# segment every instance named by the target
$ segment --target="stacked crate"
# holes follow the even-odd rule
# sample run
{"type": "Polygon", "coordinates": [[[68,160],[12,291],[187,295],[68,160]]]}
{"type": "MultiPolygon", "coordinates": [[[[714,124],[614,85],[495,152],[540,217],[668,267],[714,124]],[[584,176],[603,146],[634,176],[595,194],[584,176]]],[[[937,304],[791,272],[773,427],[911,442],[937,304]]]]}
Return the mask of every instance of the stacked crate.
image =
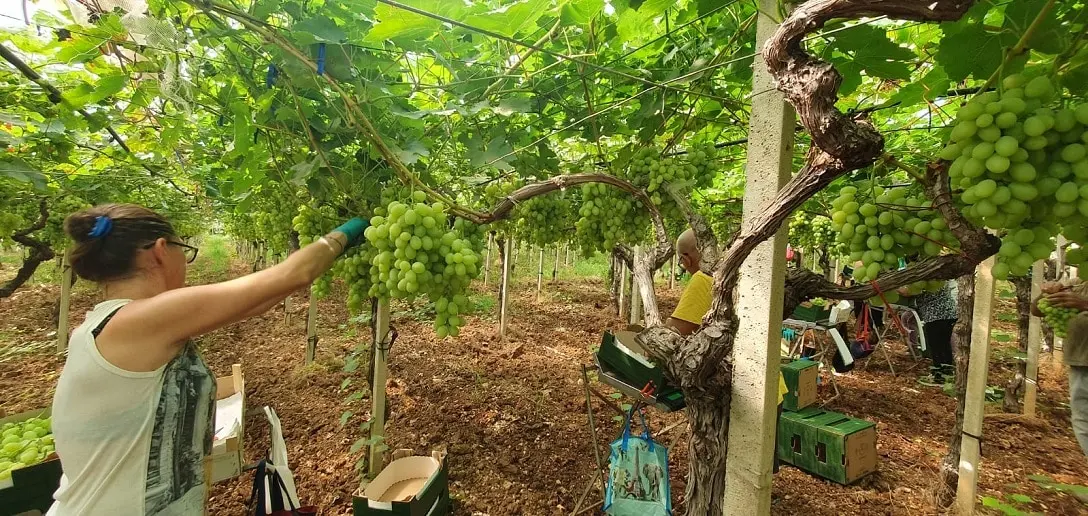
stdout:
{"type": "Polygon", "coordinates": [[[843,484],[849,484],[876,470],[877,463],[876,446],[876,428],[874,423],[812,406],[816,401],[816,383],[818,372],[818,363],[806,360],[797,360],[782,364],[781,369],[788,390],[783,403],[783,412],[778,422],[776,454],[780,460],[815,475],[843,484]]]}

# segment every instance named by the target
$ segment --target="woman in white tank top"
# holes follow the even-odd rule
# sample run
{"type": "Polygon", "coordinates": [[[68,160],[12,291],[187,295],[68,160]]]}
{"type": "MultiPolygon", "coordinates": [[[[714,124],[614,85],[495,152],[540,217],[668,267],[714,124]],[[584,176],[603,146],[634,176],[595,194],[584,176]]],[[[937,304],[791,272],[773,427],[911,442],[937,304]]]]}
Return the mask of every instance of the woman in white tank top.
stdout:
{"type": "Polygon", "coordinates": [[[203,459],[210,452],[214,426],[215,379],[192,344],[191,338],[263,312],[322,275],[345,249],[359,242],[368,222],[357,217],[272,268],[222,283],[189,287],[184,286],[186,265],[194,260],[198,250],[181,242],[169,222],[155,212],[136,205],[111,204],[93,207],[68,216],[64,231],[76,242],[69,255],[74,271],[81,278],[98,283],[107,300],[95,306],[71,336],[67,359],[57,387],[52,408],[54,439],[64,474],[48,515],[201,515],[205,498],[203,459]]]}

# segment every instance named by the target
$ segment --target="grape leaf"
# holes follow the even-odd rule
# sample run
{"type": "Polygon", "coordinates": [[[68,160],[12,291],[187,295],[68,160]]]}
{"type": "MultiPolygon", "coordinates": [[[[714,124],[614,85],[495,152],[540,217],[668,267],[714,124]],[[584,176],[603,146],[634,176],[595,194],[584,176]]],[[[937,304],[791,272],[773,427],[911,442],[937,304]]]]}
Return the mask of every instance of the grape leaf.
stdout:
{"type": "Polygon", "coordinates": [[[353,454],[359,452],[367,443],[367,438],[360,438],[353,443],[348,452],[353,454]]]}
{"type": "Polygon", "coordinates": [[[1015,37],[1004,32],[998,33],[990,33],[980,24],[971,24],[952,34],[946,32],[939,45],[935,58],[941,64],[951,81],[958,82],[972,76],[976,79],[985,80],[998,69],[1003,59],[1005,48],[1015,44],[1015,37]]]}
{"type": "Polygon", "coordinates": [[[858,25],[836,32],[832,35],[833,43],[829,48],[834,48],[847,55],[869,75],[875,77],[906,80],[910,78],[910,69],[906,63],[916,57],[912,51],[891,41],[888,37],[885,29],[868,25],[858,25]]]}
{"type": "Polygon", "coordinates": [[[579,25],[586,24],[604,8],[605,3],[598,0],[570,0],[563,5],[561,9],[561,22],[565,25],[579,25]]]}
{"type": "Polygon", "coordinates": [[[22,159],[17,157],[12,156],[10,157],[0,157],[0,177],[9,177],[18,181],[31,183],[35,188],[40,190],[45,188],[46,184],[45,176],[38,170],[30,165],[22,159]]]}
{"type": "Polygon", "coordinates": [[[509,116],[515,113],[523,113],[528,112],[531,108],[531,104],[529,99],[524,97],[505,97],[493,109],[494,113],[504,116],[509,116]]]}
{"type": "Polygon", "coordinates": [[[471,16],[466,19],[466,23],[470,25],[502,34],[508,36],[513,36],[517,33],[535,28],[537,20],[548,11],[552,0],[525,0],[507,7],[501,12],[494,11],[471,16]]]}
{"type": "Polygon", "coordinates": [[[353,412],[351,411],[346,411],[341,414],[340,421],[340,428],[344,427],[353,414],[353,412]]]}
{"type": "Polygon", "coordinates": [[[317,16],[296,22],[291,28],[297,38],[301,43],[306,44],[321,42],[332,43],[338,43],[346,39],[346,34],[334,21],[324,16],[317,16]]]}
{"type": "Polygon", "coordinates": [[[1032,503],[1034,500],[1029,496],[1021,494],[1016,493],[1008,495],[1009,500],[1014,502],[1021,503],[1032,503]]]}
{"type": "MultiPolygon", "coordinates": [[[[1028,48],[1047,54],[1060,54],[1068,45],[1068,32],[1062,29],[1057,19],[1056,10],[1051,10],[1039,23],[1028,42],[1028,48]]],[[[1005,17],[1003,26],[1016,34],[1018,38],[1022,36],[1035,19],[1048,0],[1018,0],[1007,5],[1004,13],[1005,17]]]]}

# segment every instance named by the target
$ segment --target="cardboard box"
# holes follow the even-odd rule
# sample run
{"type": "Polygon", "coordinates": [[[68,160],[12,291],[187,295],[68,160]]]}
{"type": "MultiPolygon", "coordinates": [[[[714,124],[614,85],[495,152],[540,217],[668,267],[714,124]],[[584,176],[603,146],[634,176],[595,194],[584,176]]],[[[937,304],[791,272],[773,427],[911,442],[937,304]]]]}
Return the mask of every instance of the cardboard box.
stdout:
{"type": "Polygon", "coordinates": [[[876,470],[877,464],[875,423],[816,408],[808,408],[797,412],[784,412],[779,421],[777,437],[779,459],[815,475],[843,484],[850,484],[876,470]]]}
{"type": "Polygon", "coordinates": [[[794,360],[781,364],[781,373],[788,389],[783,401],[783,409],[787,411],[797,411],[815,404],[817,400],[817,382],[819,370],[819,363],[811,360],[794,360]]]}
{"type": "Polygon", "coordinates": [[[244,378],[240,364],[233,364],[231,376],[217,378],[217,396],[215,426],[216,438],[213,442],[212,454],[205,458],[205,482],[210,484],[237,477],[241,474],[245,463],[243,442],[244,434],[244,423],[245,389],[244,378]]]}
{"type": "Polygon", "coordinates": [[[359,494],[353,496],[353,515],[358,516],[442,516],[448,514],[450,506],[448,483],[448,463],[437,451],[430,456],[411,456],[407,450],[398,450],[394,455],[394,460],[359,494]]]}
{"type": "MultiPolygon", "coordinates": [[[[55,453],[44,461],[30,466],[14,470],[10,479],[0,482],[0,509],[4,514],[23,515],[31,515],[44,514],[53,503],[53,494],[58,489],[62,472],[60,462],[55,453]]],[[[0,425],[11,422],[21,422],[33,417],[44,418],[50,416],[51,410],[47,408],[28,411],[0,418],[0,425]]]]}

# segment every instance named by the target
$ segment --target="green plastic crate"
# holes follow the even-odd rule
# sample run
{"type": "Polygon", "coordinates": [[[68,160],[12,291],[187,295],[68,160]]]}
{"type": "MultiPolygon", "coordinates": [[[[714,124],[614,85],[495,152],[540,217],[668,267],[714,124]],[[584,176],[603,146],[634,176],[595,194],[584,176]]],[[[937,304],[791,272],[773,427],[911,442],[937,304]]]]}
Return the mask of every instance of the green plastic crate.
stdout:
{"type": "Polygon", "coordinates": [[[635,332],[614,332],[606,331],[603,336],[600,348],[597,355],[598,360],[609,369],[616,372],[624,381],[640,389],[651,382],[659,389],[663,389],[665,385],[664,374],[663,370],[649,360],[644,352],[634,339],[635,332]]]}
{"type": "Polygon", "coordinates": [[[810,473],[841,484],[850,484],[876,470],[878,459],[876,452],[876,428],[874,423],[818,408],[807,408],[797,412],[784,412],[779,421],[777,437],[779,459],[810,473]]]}
{"type": "Polygon", "coordinates": [[[830,320],[831,310],[831,306],[821,306],[811,305],[813,306],[798,305],[792,313],[790,317],[792,319],[810,322],[818,322],[830,320]]]}
{"type": "Polygon", "coordinates": [[[817,382],[819,367],[819,363],[811,360],[794,360],[781,364],[780,370],[788,390],[783,401],[783,409],[787,411],[797,411],[815,404],[817,400],[817,382]]]}

